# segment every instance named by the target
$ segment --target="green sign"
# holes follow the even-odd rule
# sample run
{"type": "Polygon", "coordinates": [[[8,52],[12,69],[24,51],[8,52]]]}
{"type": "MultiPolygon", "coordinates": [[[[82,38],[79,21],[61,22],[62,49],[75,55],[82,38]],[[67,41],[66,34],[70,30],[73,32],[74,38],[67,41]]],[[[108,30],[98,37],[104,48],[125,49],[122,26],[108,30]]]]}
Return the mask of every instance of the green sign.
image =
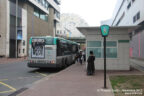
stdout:
{"type": "Polygon", "coordinates": [[[103,25],[100,27],[102,36],[104,37],[108,36],[110,27],[107,25],[103,25]]]}

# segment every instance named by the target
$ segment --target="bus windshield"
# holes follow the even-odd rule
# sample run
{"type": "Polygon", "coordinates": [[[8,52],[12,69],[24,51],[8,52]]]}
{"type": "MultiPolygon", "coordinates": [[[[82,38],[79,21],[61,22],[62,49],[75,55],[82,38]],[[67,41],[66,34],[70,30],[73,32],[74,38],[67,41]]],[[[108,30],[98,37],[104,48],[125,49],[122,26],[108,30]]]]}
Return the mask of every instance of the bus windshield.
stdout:
{"type": "Polygon", "coordinates": [[[45,45],[54,45],[54,39],[52,38],[46,38],[45,41],[45,45]]]}

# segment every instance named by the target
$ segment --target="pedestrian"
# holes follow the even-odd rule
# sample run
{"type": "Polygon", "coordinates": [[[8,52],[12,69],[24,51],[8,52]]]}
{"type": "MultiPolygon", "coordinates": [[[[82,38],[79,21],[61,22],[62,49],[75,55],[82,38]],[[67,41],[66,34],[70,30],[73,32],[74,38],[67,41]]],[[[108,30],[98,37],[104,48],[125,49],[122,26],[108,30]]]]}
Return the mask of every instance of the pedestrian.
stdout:
{"type": "Polygon", "coordinates": [[[79,56],[79,52],[77,52],[75,57],[75,61],[78,62],[79,56]]]}
{"type": "Polygon", "coordinates": [[[83,57],[84,63],[86,61],[86,57],[85,50],[83,52],[83,57]]]}
{"type": "Polygon", "coordinates": [[[93,75],[95,71],[94,60],[95,62],[95,56],[93,55],[93,51],[90,51],[90,56],[88,58],[87,63],[88,61],[87,70],[87,75],[93,75]]]}
{"type": "Polygon", "coordinates": [[[82,51],[80,51],[79,56],[79,61],[82,66],[82,51]]]}

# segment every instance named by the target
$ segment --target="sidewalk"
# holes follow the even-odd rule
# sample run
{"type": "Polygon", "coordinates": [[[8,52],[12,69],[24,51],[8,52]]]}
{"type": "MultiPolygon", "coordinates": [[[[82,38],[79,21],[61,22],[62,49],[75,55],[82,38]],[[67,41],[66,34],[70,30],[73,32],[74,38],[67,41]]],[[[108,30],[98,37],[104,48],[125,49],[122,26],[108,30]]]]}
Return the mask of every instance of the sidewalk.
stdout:
{"type": "MultiPolygon", "coordinates": [[[[93,76],[87,76],[86,74],[86,70],[85,65],[75,64],[68,68],[58,73],[56,73],[56,75],[49,76],[34,83],[32,87],[29,88],[29,89],[18,95],[16,96],[114,96],[112,92],[105,92],[100,90],[103,90],[103,71],[96,71],[96,74],[93,76]]],[[[134,71],[109,71],[107,75],[133,75],[144,74],[136,70],[132,70],[134,71]]],[[[107,84],[108,90],[111,90],[111,86],[108,77],[107,79],[107,84]]]]}
{"type": "Polygon", "coordinates": [[[15,62],[22,61],[26,60],[26,58],[22,57],[24,58],[0,58],[0,64],[3,64],[15,62]]]}
{"type": "MultiPolygon", "coordinates": [[[[47,77],[43,79],[42,79],[34,84],[33,85],[32,87],[17,96],[113,96],[113,93],[109,92],[97,92],[100,91],[98,90],[103,88],[103,72],[98,70],[94,76],[87,76],[86,73],[85,65],[75,64],[53,76],[47,77]]],[[[108,89],[112,89],[111,88],[109,81],[107,79],[108,85],[108,89]]]]}

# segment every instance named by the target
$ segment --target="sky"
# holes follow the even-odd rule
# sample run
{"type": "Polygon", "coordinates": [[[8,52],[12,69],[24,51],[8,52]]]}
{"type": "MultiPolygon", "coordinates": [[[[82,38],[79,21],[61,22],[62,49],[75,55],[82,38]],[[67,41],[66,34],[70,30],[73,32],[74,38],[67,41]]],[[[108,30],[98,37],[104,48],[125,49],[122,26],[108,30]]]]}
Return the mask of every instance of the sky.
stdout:
{"type": "Polygon", "coordinates": [[[62,13],[73,13],[78,15],[83,19],[90,25],[88,26],[99,26],[101,21],[106,20],[111,18],[116,4],[117,0],[61,0],[61,6],[60,4],[61,12],[62,13]]]}

